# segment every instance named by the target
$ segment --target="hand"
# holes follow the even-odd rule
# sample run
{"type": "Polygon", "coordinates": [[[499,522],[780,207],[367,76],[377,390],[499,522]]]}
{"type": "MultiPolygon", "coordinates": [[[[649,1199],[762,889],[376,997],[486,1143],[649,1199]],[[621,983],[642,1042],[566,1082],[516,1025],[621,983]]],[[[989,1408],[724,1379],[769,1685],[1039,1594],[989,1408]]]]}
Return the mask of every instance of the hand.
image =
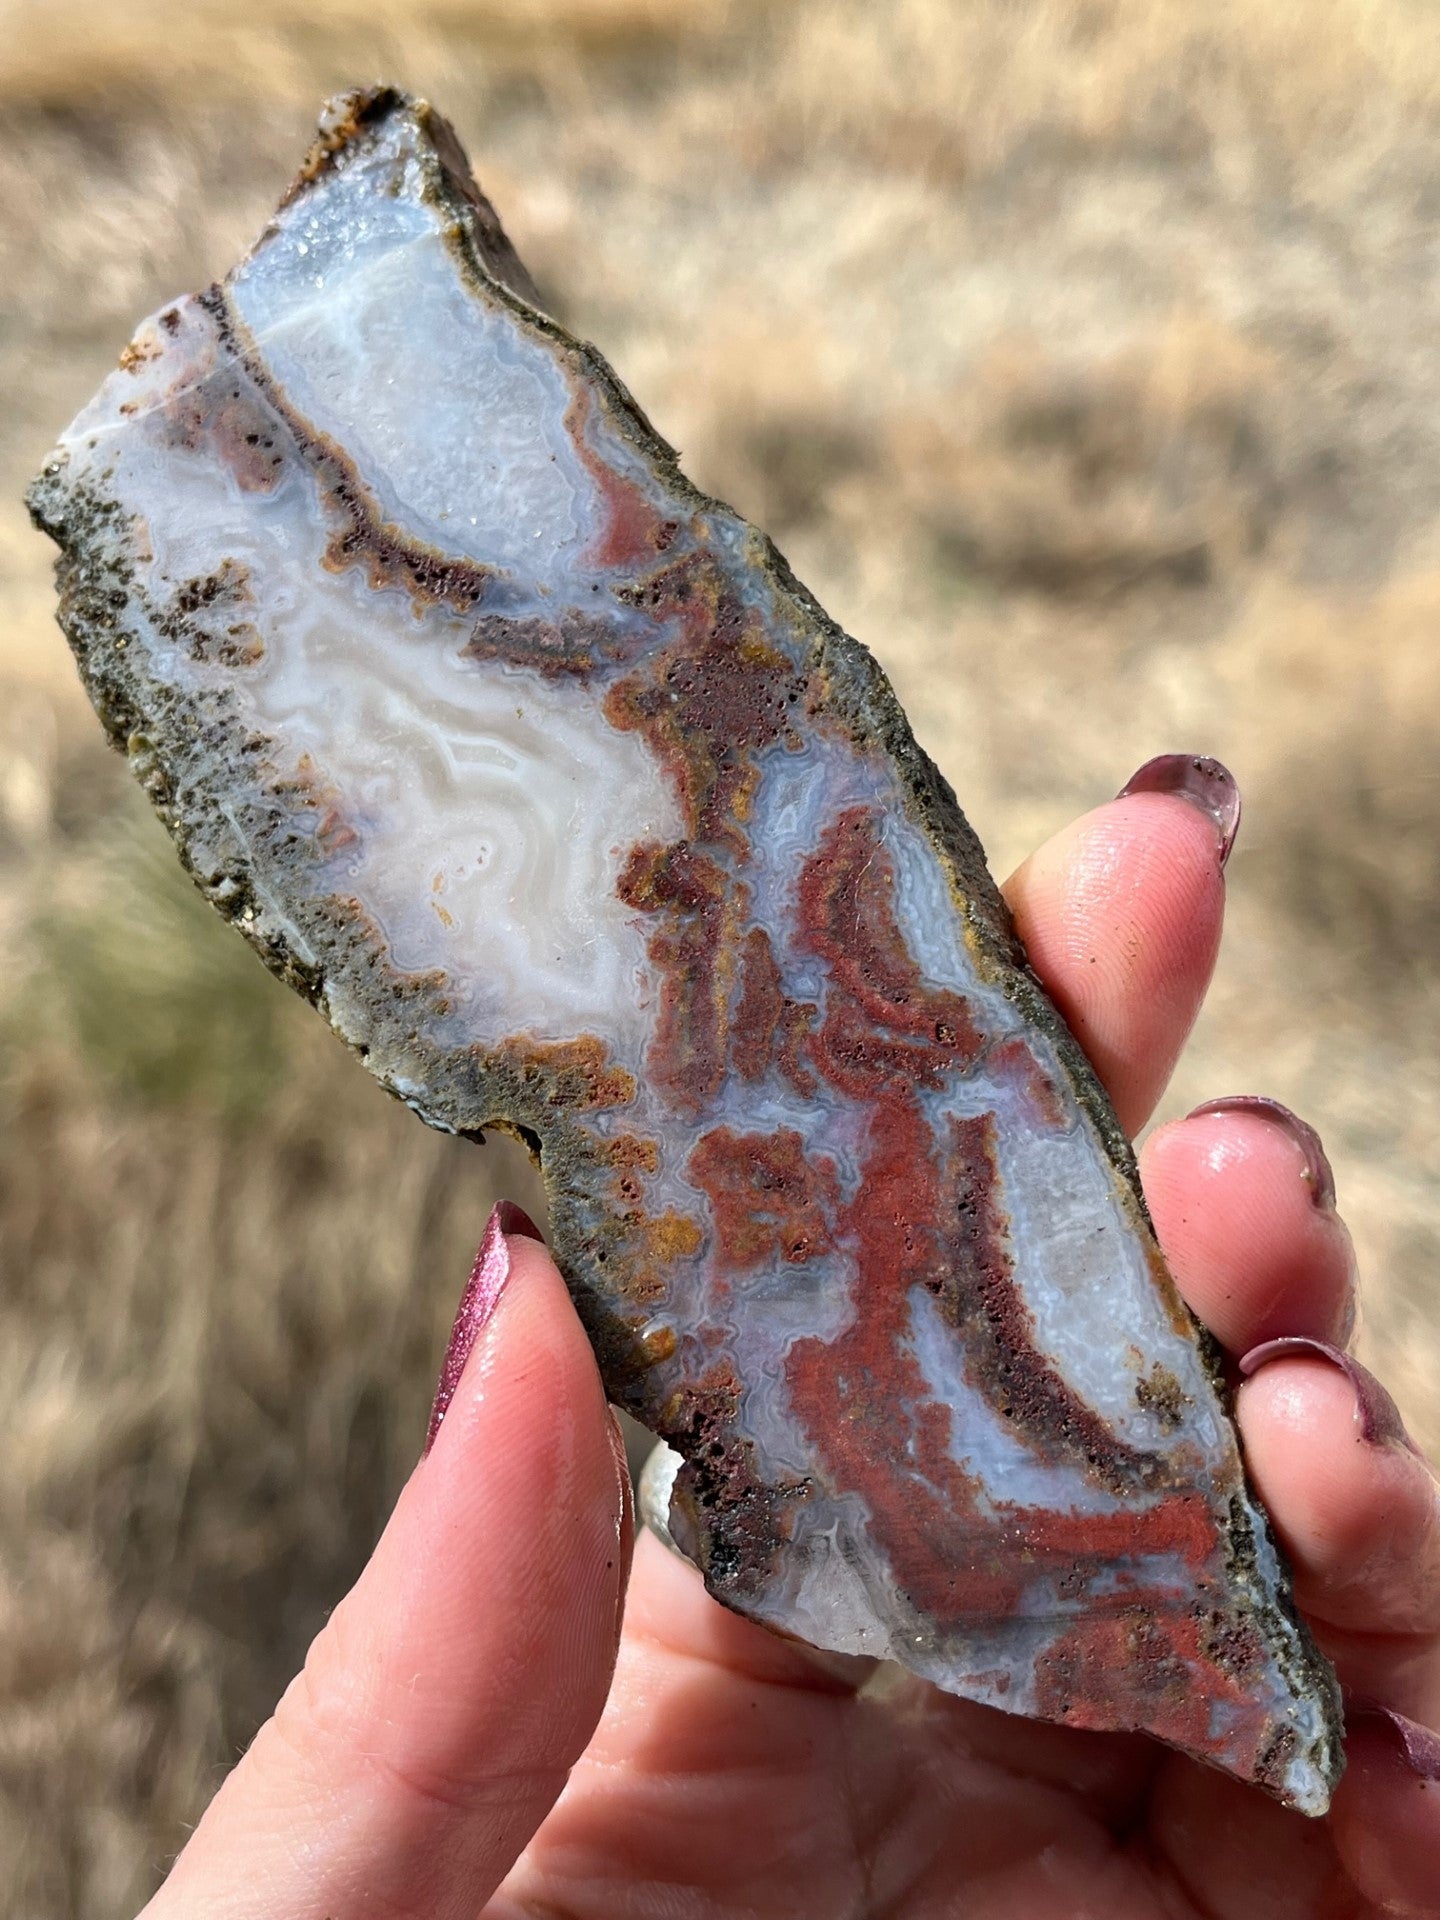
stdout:
{"type": "MultiPolygon", "coordinates": [[[[1440,1738],[1440,1598],[1436,1482],[1405,1441],[1384,1390],[1341,1354],[1354,1320],[1353,1261],[1318,1141],[1284,1110],[1241,1103],[1195,1114],[1156,1133],[1142,1157],[1147,1194],[1176,1278],[1192,1307],[1236,1358],[1280,1338],[1312,1343],[1262,1352],[1237,1401],[1251,1472],[1294,1562],[1298,1598],[1352,1693],[1392,1711],[1351,1713],[1348,1771],[1326,1822],[1312,1822],[1141,1737],[1076,1734],[957,1701],[911,1679],[862,1686],[868,1670],[782,1642],[712,1603],[695,1572],[646,1532],[639,1541],[616,1664],[632,1537],[627,1483],[593,1361],[554,1265],[520,1215],[493,1222],[459,1345],[477,1335],[432,1449],[409,1482],[374,1557],[147,1910],[151,1920],[345,1920],[365,1916],[514,1920],[962,1915],[983,1920],[1365,1920],[1379,1912],[1440,1914],[1440,1738]]],[[[1131,1132],[1149,1117],[1198,1010],[1218,947],[1229,832],[1224,789],[1178,794],[1173,763],[1067,829],[1022,867],[1007,891],[1034,963],[1088,1051],[1131,1132]]]]}

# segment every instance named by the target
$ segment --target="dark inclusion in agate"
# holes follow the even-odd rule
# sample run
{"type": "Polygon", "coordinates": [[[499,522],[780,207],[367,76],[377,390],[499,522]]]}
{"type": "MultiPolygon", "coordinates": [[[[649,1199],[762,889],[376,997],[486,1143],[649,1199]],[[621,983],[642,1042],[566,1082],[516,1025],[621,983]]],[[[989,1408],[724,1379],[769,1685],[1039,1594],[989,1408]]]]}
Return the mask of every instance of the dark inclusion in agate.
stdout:
{"type": "Polygon", "coordinates": [[[1286,1574],[1246,1482],[1213,1356],[1178,1299],[1146,1223],[1130,1151],[1083,1056],[1028,972],[973,836],[869,654],[832,625],[759,532],[693,489],[603,360],[550,321],[442,119],[388,89],[339,100],[271,226],[227,280],[146,323],[31,490],[33,514],[61,545],[61,617],[102,720],[129,757],[203,890],[401,1098],[442,1130],[513,1129],[538,1151],[550,1187],[552,1239],[616,1400],[683,1455],[671,1524],[726,1605],[822,1647],[890,1657],[954,1693],[1078,1727],[1141,1729],[1318,1813],[1341,1766],[1334,1679],[1291,1612],[1286,1574]]]}

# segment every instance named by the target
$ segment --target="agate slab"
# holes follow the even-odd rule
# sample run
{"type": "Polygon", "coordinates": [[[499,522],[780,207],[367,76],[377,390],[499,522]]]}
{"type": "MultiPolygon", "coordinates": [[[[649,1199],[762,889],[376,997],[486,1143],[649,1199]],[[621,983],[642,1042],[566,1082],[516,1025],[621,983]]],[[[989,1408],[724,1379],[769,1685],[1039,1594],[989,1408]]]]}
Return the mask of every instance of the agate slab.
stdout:
{"type": "Polygon", "coordinates": [[[1335,1682],[1291,1610],[1287,1577],[1246,1480],[1215,1359],[1177,1297],[1146,1222],[1130,1150],[1083,1056],[1026,968],[976,841],[869,654],[826,618],[762,535],[692,487],[605,362],[549,319],[445,124],[425,105],[384,89],[339,100],[270,227],[226,280],[145,323],[31,490],[33,515],[60,543],[61,618],[98,711],[169,826],[198,885],[399,1096],[433,1126],[468,1135],[508,1127],[538,1152],[550,1192],[552,1240],[615,1400],[683,1455],[670,1526],[726,1605],[823,1648],[889,1657],[957,1694],[1080,1727],[1141,1729],[1317,1813],[1340,1768],[1335,1682]]]}

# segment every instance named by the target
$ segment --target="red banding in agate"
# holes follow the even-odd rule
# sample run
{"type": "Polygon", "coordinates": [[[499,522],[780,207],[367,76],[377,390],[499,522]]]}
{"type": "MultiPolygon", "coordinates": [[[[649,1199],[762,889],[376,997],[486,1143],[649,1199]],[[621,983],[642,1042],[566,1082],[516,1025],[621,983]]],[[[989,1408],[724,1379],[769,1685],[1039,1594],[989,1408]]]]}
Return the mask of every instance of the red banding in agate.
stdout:
{"type": "Polygon", "coordinates": [[[616,597],[657,621],[675,623],[678,637],[642,668],[610,689],[604,703],[605,718],[619,730],[639,732],[673,785],[690,840],[727,850],[742,863],[749,854],[747,828],[758,777],[756,754],[783,738],[798,747],[791,716],[806,690],[806,677],[764,636],[758,614],[745,607],[713,555],[701,551],[677,559],[616,597]]]}
{"type": "Polygon", "coordinates": [[[577,386],[563,423],[581,464],[592,480],[601,501],[602,529],[585,554],[586,563],[603,570],[638,566],[664,553],[671,546],[679,530],[679,521],[660,512],[642,483],[616,470],[590,444],[586,434],[593,404],[590,390],[577,386]]]}
{"type": "Polygon", "coordinates": [[[767,1134],[734,1132],[727,1127],[717,1127],[703,1135],[687,1162],[687,1176],[709,1196],[716,1225],[718,1263],[731,1272],[745,1272],[777,1260],[796,1265],[833,1250],[831,1223],[839,1198],[839,1184],[833,1162],[823,1156],[808,1161],[802,1136],[795,1129],[781,1128],[767,1134]]]}
{"type": "Polygon", "coordinates": [[[714,859],[683,842],[670,846],[640,846],[631,851],[618,884],[619,899],[635,910],[659,918],[646,946],[661,981],[656,1029],[647,1054],[648,1073],[681,1112],[694,1116],[702,1114],[718,1092],[724,1076],[728,1005],[733,967],[733,908],[729,876],[714,859]]]}

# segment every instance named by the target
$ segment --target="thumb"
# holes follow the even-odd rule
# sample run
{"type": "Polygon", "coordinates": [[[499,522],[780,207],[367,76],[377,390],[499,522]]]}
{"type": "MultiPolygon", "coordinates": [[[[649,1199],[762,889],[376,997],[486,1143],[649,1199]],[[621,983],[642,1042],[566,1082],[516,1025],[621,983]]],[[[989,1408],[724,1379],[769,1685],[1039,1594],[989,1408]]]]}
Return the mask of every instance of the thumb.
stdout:
{"type": "Polygon", "coordinates": [[[594,1730],[610,1684],[631,1545],[628,1475],[590,1349],[555,1265],[519,1209],[502,1203],[492,1215],[452,1338],[427,1455],[410,1478],[369,1565],[312,1646],[304,1668],[207,1812],[144,1920],[204,1914],[207,1920],[349,1920],[358,1915],[474,1916],[547,1813],[594,1730]]]}

